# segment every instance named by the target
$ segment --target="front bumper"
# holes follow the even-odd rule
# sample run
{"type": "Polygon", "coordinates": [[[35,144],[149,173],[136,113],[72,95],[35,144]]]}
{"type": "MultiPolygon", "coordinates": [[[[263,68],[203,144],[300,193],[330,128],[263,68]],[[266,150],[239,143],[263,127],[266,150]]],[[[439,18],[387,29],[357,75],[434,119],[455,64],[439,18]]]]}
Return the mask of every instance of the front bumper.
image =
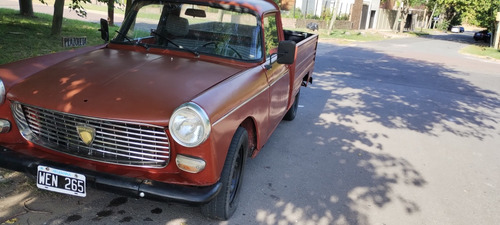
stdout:
{"type": "Polygon", "coordinates": [[[213,185],[200,187],[177,185],[153,181],[149,181],[102,173],[64,164],[57,163],[24,155],[6,148],[0,146],[0,167],[8,169],[28,173],[36,177],[38,165],[43,165],[86,175],[87,180],[87,184],[95,188],[123,195],[139,198],[145,198],[160,201],[172,201],[190,204],[203,204],[208,202],[214,198],[219,192],[222,184],[218,182],[213,185]]]}

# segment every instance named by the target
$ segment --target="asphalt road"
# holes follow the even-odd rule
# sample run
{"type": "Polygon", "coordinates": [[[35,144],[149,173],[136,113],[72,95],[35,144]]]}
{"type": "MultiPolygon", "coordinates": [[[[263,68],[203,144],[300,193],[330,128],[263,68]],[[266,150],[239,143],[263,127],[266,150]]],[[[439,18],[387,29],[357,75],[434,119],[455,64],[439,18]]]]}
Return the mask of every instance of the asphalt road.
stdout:
{"type": "Polygon", "coordinates": [[[319,44],[313,85],[302,90],[298,115],[293,122],[282,122],[259,155],[248,161],[240,207],[228,222],[205,220],[197,208],[183,205],[122,197],[114,194],[90,189],[87,198],[72,197],[38,191],[33,186],[21,188],[13,185],[11,194],[0,197],[0,216],[20,215],[15,217],[17,224],[170,224],[174,225],[213,224],[345,224],[353,225],[410,224],[496,224],[500,219],[498,208],[500,201],[500,97],[500,62],[459,54],[458,50],[472,41],[472,33],[431,35],[423,38],[394,39],[377,42],[340,45],[324,40],[319,44]]]}

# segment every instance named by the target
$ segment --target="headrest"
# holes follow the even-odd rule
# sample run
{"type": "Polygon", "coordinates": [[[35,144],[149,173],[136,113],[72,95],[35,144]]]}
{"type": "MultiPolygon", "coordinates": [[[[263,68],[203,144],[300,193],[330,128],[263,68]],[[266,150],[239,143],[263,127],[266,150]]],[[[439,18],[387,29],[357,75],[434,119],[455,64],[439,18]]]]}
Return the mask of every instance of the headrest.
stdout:
{"type": "Polygon", "coordinates": [[[165,28],[168,33],[174,36],[184,36],[188,34],[189,30],[189,23],[187,19],[186,18],[182,18],[176,15],[172,14],[170,14],[167,18],[165,28]]]}

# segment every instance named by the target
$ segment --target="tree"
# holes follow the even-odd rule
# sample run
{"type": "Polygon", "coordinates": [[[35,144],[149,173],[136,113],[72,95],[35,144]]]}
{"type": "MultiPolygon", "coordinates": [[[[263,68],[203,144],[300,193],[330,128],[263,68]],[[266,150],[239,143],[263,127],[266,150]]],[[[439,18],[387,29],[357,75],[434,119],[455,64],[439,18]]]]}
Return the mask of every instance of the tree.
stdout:
{"type": "MultiPolygon", "coordinates": [[[[500,1],[496,0],[432,0],[436,3],[442,8],[442,13],[445,17],[446,20],[451,21],[455,19],[458,21],[464,21],[472,25],[481,26],[481,27],[492,28],[495,20],[495,15],[500,9],[500,1]],[[460,19],[456,19],[457,16],[460,19]]],[[[457,23],[452,25],[458,25],[457,23]]]]}
{"type": "MultiPolygon", "coordinates": [[[[61,35],[63,16],[64,8],[64,4],[65,0],[55,0],[54,7],[54,11],[52,24],[51,31],[51,35],[61,35]]],[[[90,0],[69,0],[71,1],[68,7],[76,12],[78,16],[85,17],[87,14],[83,6],[83,4],[92,2],[90,0]]],[[[116,0],[97,0],[101,2],[108,3],[108,23],[113,26],[114,23],[114,4],[116,0]]],[[[41,2],[46,4],[45,0],[40,0],[41,2]]],[[[127,0],[127,2],[131,2],[131,0],[127,0]]],[[[29,1],[27,0],[19,0],[22,1],[29,1]]]]}
{"type": "Polygon", "coordinates": [[[333,9],[332,16],[328,29],[328,34],[330,34],[334,26],[336,20],[338,8],[339,2],[339,0],[336,0],[335,4],[333,9]]]}
{"type": "Polygon", "coordinates": [[[62,27],[63,16],[64,8],[64,0],[56,0],[54,4],[54,10],[52,24],[51,31],[51,35],[58,35],[61,33],[62,27]]]}
{"type": "MultiPolygon", "coordinates": [[[[395,21],[395,25],[399,23],[399,32],[403,33],[404,25],[405,23],[412,7],[422,5],[425,3],[425,0],[399,0],[396,2],[398,5],[398,9],[397,18],[399,18],[400,19],[395,21]]],[[[398,28],[394,25],[393,29],[397,29],[398,28]]]]}
{"type": "Polygon", "coordinates": [[[500,1],[496,0],[432,0],[440,5],[447,21],[451,22],[451,25],[458,25],[462,20],[469,24],[487,28],[494,33],[496,29],[495,23],[495,19],[496,13],[500,11],[500,1]]]}
{"type": "MultiPolygon", "coordinates": [[[[65,0],[55,0],[53,17],[51,31],[51,35],[59,35],[61,34],[63,18],[64,8],[64,4],[65,0]]],[[[87,15],[87,14],[82,5],[82,4],[86,3],[90,3],[90,0],[71,0],[71,3],[69,4],[69,8],[75,11],[79,16],[84,17],[87,15]]],[[[47,4],[44,0],[40,0],[41,3],[47,4]]]]}
{"type": "Polygon", "coordinates": [[[23,16],[30,17],[34,17],[33,7],[32,4],[32,0],[19,0],[20,15],[21,14],[23,16]]]}
{"type": "MultiPolygon", "coordinates": [[[[108,8],[107,13],[108,11],[108,25],[110,26],[114,26],[114,13],[115,3],[122,4],[117,1],[119,0],[97,0],[99,1],[107,4],[108,8]]],[[[126,3],[126,7],[125,14],[127,14],[130,9],[131,3],[132,5],[133,0],[127,0],[126,3]]]]}
{"type": "MultiPolygon", "coordinates": [[[[496,0],[479,0],[477,1],[467,1],[470,6],[463,9],[464,13],[463,14],[464,20],[471,24],[487,28],[493,30],[495,23],[496,14],[500,9],[500,1],[496,0]]],[[[467,0],[462,0],[465,1],[467,0]]]]}
{"type": "Polygon", "coordinates": [[[108,25],[110,26],[114,26],[114,4],[116,0],[107,0],[108,12],[108,25]]]}

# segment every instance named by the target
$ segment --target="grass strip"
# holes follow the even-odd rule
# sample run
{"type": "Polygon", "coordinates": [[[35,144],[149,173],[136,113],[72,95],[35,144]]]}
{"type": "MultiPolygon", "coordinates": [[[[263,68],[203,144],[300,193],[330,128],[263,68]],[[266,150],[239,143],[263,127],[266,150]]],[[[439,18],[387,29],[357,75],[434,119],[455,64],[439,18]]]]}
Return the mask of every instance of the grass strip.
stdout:
{"type": "Polygon", "coordinates": [[[480,57],[498,59],[500,59],[500,50],[484,46],[476,45],[470,45],[461,49],[461,54],[462,53],[479,56],[480,57]]]}
{"type": "MultiPolygon", "coordinates": [[[[0,8],[0,30],[3,31],[0,40],[0,64],[3,64],[23,59],[71,49],[62,46],[62,37],[81,37],[85,36],[87,39],[87,46],[98,45],[104,43],[100,37],[99,24],[69,19],[64,18],[63,22],[62,31],[60,36],[50,36],[52,20],[52,15],[36,13],[34,18],[20,16],[18,10],[6,9],[0,8]]],[[[113,35],[117,27],[110,27],[110,34],[113,35]]]]}

